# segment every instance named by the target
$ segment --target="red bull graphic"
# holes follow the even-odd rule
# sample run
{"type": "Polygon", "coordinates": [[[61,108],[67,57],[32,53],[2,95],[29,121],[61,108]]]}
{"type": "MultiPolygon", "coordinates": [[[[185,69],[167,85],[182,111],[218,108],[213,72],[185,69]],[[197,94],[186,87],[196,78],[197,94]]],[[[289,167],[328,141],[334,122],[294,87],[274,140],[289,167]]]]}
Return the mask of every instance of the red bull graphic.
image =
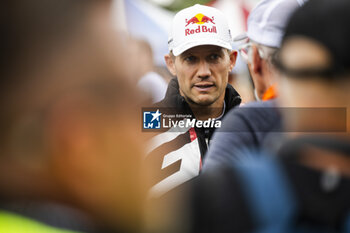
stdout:
{"type": "Polygon", "coordinates": [[[185,27],[186,27],[190,24],[200,23],[198,22],[200,22],[196,16],[193,17],[189,20],[186,19],[186,23],[187,23],[185,27]]]}
{"type": "Polygon", "coordinates": [[[206,16],[203,16],[202,20],[200,21],[204,23],[211,22],[212,24],[216,24],[214,22],[214,17],[210,18],[206,16]]]}
{"type": "Polygon", "coordinates": [[[185,36],[191,35],[197,33],[205,32],[210,33],[217,33],[216,28],[215,26],[209,27],[201,24],[210,23],[215,25],[214,18],[215,17],[209,17],[200,13],[189,19],[186,19],[186,23],[185,27],[186,27],[193,24],[198,24],[199,26],[195,29],[185,29],[185,36]]]}
{"type": "Polygon", "coordinates": [[[213,24],[215,24],[214,19],[214,17],[211,18],[200,13],[196,15],[195,16],[188,20],[186,18],[186,23],[185,27],[186,27],[190,24],[202,24],[210,22],[213,24]]]}

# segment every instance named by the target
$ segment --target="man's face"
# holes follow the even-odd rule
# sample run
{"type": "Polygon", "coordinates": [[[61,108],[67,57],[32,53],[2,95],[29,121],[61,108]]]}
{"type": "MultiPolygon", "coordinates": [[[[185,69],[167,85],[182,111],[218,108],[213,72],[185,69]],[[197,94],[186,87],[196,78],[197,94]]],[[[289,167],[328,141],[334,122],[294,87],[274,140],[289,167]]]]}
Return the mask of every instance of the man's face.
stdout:
{"type": "Polygon", "coordinates": [[[173,74],[177,76],[180,89],[180,94],[185,97],[186,101],[190,103],[202,106],[220,106],[223,102],[225,94],[225,90],[228,80],[228,75],[235,63],[237,53],[235,51],[230,53],[226,49],[216,46],[208,45],[204,45],[191,48],[173,59],[173,74]]]}

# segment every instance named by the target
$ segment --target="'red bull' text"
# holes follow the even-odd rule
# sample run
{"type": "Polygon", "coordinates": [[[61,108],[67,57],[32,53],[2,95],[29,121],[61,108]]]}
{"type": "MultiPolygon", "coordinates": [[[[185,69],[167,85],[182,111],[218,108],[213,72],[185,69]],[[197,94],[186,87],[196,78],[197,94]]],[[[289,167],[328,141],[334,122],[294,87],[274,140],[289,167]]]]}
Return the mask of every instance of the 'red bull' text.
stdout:
{"type": "Polygon", "coordinates": [[[203,26],[198,26],[198,28],[196,29],[185,29],[185,36],[186,36],[198,33],[204,32],[213,33],[217,33],[217,31],[215,26],[211,27],[209,27],[202,25],[203,26]]]}

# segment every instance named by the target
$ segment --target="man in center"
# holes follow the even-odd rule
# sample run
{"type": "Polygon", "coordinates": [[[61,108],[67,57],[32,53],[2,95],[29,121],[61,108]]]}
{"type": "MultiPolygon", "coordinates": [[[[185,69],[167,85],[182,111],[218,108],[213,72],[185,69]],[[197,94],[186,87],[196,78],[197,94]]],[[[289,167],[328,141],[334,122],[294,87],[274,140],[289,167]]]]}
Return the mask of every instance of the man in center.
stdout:
{"type": "MultiPolygon", "coordinates": [[[[170,81],[165,98],[155,106],[171,109],[179,113],[191,115],[193,119],[204,121],[209,119],[219,120],[231,109],[241,103],[241,98],[234,88],[228,82],[228,76],[235,64],[238,51],[232,51],[231,43],[232,39],[226,18],[220,11],[214,8],[197,4],[178,12],[174,17],[168,43],[170,53],[164,56],[169,71],[176,77],[170,81]]],[[[168,131],[153,137],[148,158],[160,172],[151,190],[151,194],[158,196],[198,175],[202,166],[202,159],[206,152],[215,127],[196,127],[179,128],[175,126],[168,131]]]]}

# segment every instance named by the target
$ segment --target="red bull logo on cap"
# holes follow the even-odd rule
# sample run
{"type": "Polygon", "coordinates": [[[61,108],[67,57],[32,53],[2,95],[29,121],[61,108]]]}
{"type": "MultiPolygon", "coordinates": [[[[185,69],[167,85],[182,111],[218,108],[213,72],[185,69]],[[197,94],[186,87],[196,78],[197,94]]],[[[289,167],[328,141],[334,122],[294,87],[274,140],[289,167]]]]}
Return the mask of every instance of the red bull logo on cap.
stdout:
{"type": "Polygon", "coordinates": [[[188,20],[186,18],[186,24],[185,28],[186,27],[190,24],[202,24],[210,22],[213,24],[215,24],[214,19],[214,17],[211,17],[211,18],[204,15],[200,13],[196,15],[195,16],[188,20]]]}
{"type": "Polygon", "coordinates": [[[189,19],[185,19],[186,23],[185,27],[186,27],[193,24],[198,24],[199,26],[195,29],[185,29],[185,36],[191,35],[192,34],[204,32],[211,33],[217,33],[216,28],[215,26],[211,27],[208,27],[201,24],[210,23],[215,25],[214,18],[215,17],[209,17],[200,13],[189,19]]]}

